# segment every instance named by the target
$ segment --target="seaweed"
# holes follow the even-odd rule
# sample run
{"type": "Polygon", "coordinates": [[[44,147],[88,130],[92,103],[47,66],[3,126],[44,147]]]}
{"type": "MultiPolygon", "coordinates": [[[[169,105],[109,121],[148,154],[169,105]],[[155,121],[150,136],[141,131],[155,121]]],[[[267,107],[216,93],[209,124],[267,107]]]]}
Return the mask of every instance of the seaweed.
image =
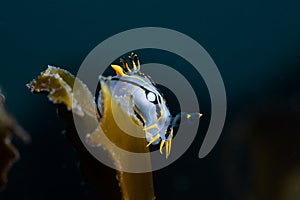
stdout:
{"type": "MultiPolygon", "coordinates": [[[[48,68],[44,71],[34,80],[27,85],[33,93],[47,93],[49,100],[58,106],[59,114],[66,123],[67,127],[65,131],[67,137],[71,142],[79,154],[81,172],[85,180],[97,189],[105,199],[141,199],[146,200],[155,199],[152,173],[130,173],[112,169],[106,166],[100,162],[89,153],[82,143],[77,132],[74,122],[74,117],[78,117],[86,132],[90,137],[88,138],[90,143],[97,144],[94,148],[102,148],[106,150],[108,156],[113,162],[117,169],[122,169],[122,165],[127,165],[130,161],[116,152],[116,146],[132,152],[137,152],[148,153],[150,149],[146,148],[147,143],[145,138],[136,138],[128,135],[121,130],[116,124],[114,118],[121,118],[128,121],[129,130],[139,134],[144,134],[142,127],[133,126],[133,121],[130,117],[126,116],[118,106],[118,102],[114,102],[106,86],[102,84],[102,89],[105,107],[102,119],[100,121],[96,111],[94,97],[84,83],[67,71],[56,67],[48,66],[48,68]],[[73,90],[73,84],[76,84],[77,90],[73,90]],[[113,145],[107,141],[107,138],[115,144],[113,145]],[[102,133],[108,137],[105,139],[102,133]],[[117,112],[114,111],[117,108],[117,112]],[[113,111],[114,117],[112,117],[113,111]],[[118,116],[114,114],[118,113],[118,116]]],[[[150,155],[145,160],[147,165],[151,168],[150,155]]]]}
{"type": "Polygon", "coordinates": [[[18,160],[20,156],[18,151],[11,142],[13,137],[15,137],[19,138],[25,142],[27,143],[30,141],[30,137],[26,132],[17,122],[7,110],[5,106],[5,99],[4,95],[3,95],[0,90],[0,191],[4,189],[7,182],[7,175],[10,168],[14,162],[18,160]]]}

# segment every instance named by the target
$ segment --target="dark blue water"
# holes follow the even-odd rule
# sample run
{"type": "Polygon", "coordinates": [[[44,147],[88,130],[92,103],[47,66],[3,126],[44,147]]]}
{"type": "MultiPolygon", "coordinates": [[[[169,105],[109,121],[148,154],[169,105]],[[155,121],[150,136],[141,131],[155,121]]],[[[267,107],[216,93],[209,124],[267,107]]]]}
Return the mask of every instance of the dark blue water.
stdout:
{"type": "MultiPolygon", "coordinates": [[[[143,1],[85,1],[81,0],[67,1],[34,1],[1,1],[0,9],[0,84],[6,96],[9,109],[31,135],[33,140],[31,144],[26,146],[16,141],[21,153],[21,160],[15,164],[10,172],[7,190],[0,194],[0,199],[94,199],[99,197],[93,187],[83,183],[78,167],[78,157],[72,146],[61,133],[64,127],[63,121],[57,117],[54,106],[42,95],[32,95],[24,85],[30,81],[46,68],[48,64],[62,67],[75,74],[85,56],[97,45],[108,37],[125,30],[140,27],[153,26],[169,28],[185,33],[200,43],[208,52],[217,64],[224,81],[228,98],[228,124],[237,116],[239,111],[268,99],[275,95],[289,102],[289,98],[295,94],[299,94],[300,40],[299,8],[300,4],[296,1],[228,1],[163,1],[159,0],[143,1]]],[[[224,173],[220,166],[223,142],[225,134],[214,151],[206,159],[198,160],[197,155],[203,135],[198,137],[198,140],[180,160],[168,168],[155,174],[156,192],[158,199],[180,199],[197,195],[201,199],[232,199],[233,195],[226,185],[224,173]]],[[[172,64],[173,56],[167,56],[163,62],[172,64]]],[[[145,59],[152,63],[151,56],[145,59]]],[[[160,57],[156,57],[155,63],[160,61],[160,57]]],[[[181,63],[180,59],[175,65],[181,63]]]]}

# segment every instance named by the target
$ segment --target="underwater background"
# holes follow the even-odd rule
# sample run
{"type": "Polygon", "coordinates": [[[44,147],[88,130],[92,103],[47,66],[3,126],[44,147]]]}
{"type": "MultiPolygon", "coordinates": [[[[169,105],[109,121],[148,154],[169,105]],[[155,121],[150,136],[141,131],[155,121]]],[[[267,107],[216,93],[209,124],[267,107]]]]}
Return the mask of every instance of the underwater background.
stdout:
{"type": "MultiPolygon", "coordinates": [[[[56,107],[43,95],[34,95],[26,88],[27,84],[49,65],[61,67],[75,74],[86,56],[95,46],[110,36],[132,28],[153,26],[173,29],[192,37],[206,49],[218,67],[225,85],[228,103],[227,119],[220,139],[211,153],[203,159],[198,159],[198,153],[209,122],[209,117],[201,119],[198,135],[192,145],[183,156],[167,168],[154,172],[155,196],[159,199],[273,199],[300,199],[300,129],[299,124],[300,102],[300,11],[300,3],[296,1],[218,1],[163,1],[159,0],[143,1],[85,1],[81,0],[67,1],[23,1],[6,1],[0,3],[0,85],[6,98],[7,106],[11,112],[32,137],[32,142],[26,146],[18,140],[13,141],[20,151],[21,158],[9,171],[7,188],[0,194],[0,199],[6,200],[19,199],[29,200],[34,199],[102,199],[94,187],[84,181],[80,172],[78,155],[70,143],[62,133],[65,127],[63,120],[57,116],[56,107]]],[[[164,63],[180,70],[191,82],[197,93],[202,113],[210,113],[210,100],[205,84],[200,76],[196,75],[187,62],[173,54],[156,50],[147,49],[137,51],[142,62],[164,63]]],[[[169,100],[171,109],[175,101],[169,100]]]]}

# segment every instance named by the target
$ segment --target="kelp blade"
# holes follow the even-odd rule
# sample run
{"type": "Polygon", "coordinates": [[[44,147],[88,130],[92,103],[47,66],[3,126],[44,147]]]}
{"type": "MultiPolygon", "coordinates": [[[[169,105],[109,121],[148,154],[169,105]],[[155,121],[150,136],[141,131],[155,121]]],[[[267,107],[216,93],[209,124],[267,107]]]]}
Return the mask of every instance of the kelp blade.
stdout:
{"type": "MultiPolygon", "coordinates": [[[[90,128],[100,124],[97,118],[94,100],[93,96],[84,83],[83,83],[68,72],[68,71],[55,67],[49,67],[36,79],[27,85],[31,90],[31,91],[36,93],[45,92],[49,93],[48,97],[54,104],[62,104],[66,106],[68,110],[72,111],[79,116],[82,117],[83,126],[90,128]],[[76,85],[76,89],[74,92],[73,88],[74,82],[76,85]]],[[[121,188],[122,198],[130,200],[138,199],[150,200],[155,199],[154,196],[152,173],[128,173],[120,171],[117,171],[120,188],[121,188]]],[[[101,127],[107,137],[112,142],[117,146],[133,152],[142,152],[146,153],[150,151],[146,146],[146,140],[129,136],[116,126],[116,124],[112,117],[112,106],[106,106],[104,116],[101,122],[101,127]]],[[[120,165],[127,164],[126,159],[115,152],[110,143],[108,143],[99,136],[96,131],[92,134],[91,141],[98,144],[96,148],[102,148],[106,149],[114,163],[119,166],[115,167],[120,170],[120,165]]],[[[110,92],[105,92],[105,102],[114,102],[110,97],[110,92]]],[[[150,155],[146,159],[148,164],[149,164],[151,168],[150,155]]],[[[118,107],[117,103],[107,104],[108,105],[115,105],[114,108],[118,107]]],[[[75,134],[69,134],[73,137],[78,137],[77,133],[75,134]]],[[[75,145],[75,148],[81,145],[75,145]]],[[[82,149],[77,149],[78,151],[82,151],[82,149]]],[[[126,120],[133,120],[129,118],[126,120]]],[[[74,132],[77,129],[73,129],[74,132]]]]}

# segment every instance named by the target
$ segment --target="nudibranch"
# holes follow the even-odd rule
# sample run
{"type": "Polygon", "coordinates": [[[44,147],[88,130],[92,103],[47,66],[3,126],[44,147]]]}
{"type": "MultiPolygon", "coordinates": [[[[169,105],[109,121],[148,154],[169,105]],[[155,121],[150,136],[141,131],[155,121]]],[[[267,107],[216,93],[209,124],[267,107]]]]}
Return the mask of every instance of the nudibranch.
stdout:
{"type": "MultiPolygon", "coordinates": [[[[109,78],[110,85],[109,83],[109,89],[113,97],[128,97],[130,100],[130,105],[122,105],[126,111],[130,107],[133,112],[128,112],[128,115],[134,115],[132,117],[139,120],[143,126],[143,130],[145,131],[145,136],[148,143],[147,146],[160,144],[159,148],[162,155],[163,146],[165,146],[166,158],[170,155],[171,147],[173,136],[173,128],[179,124],[180,119],[184,118],[188,120],[196,118],[199,118],[203,115],[199,113],[181,113],[172,118],[172,116],[162,93],[157,86],[148,75],[143,74],[140,70],[140,62],[136,53],[131,53],[130,56],[121,58],[120,61],[121,65],[112,64],[111,66],[117,75],[109,78]]],[[[102,116],[104,107],[103,102],[103,97],[100,86],[97,90],[96,99],[97,109],[100,116],[102,116]]],[[[100,76],[99,84],[101,87],[101,81],[106,80],[109,80],[100,76]]]]}

